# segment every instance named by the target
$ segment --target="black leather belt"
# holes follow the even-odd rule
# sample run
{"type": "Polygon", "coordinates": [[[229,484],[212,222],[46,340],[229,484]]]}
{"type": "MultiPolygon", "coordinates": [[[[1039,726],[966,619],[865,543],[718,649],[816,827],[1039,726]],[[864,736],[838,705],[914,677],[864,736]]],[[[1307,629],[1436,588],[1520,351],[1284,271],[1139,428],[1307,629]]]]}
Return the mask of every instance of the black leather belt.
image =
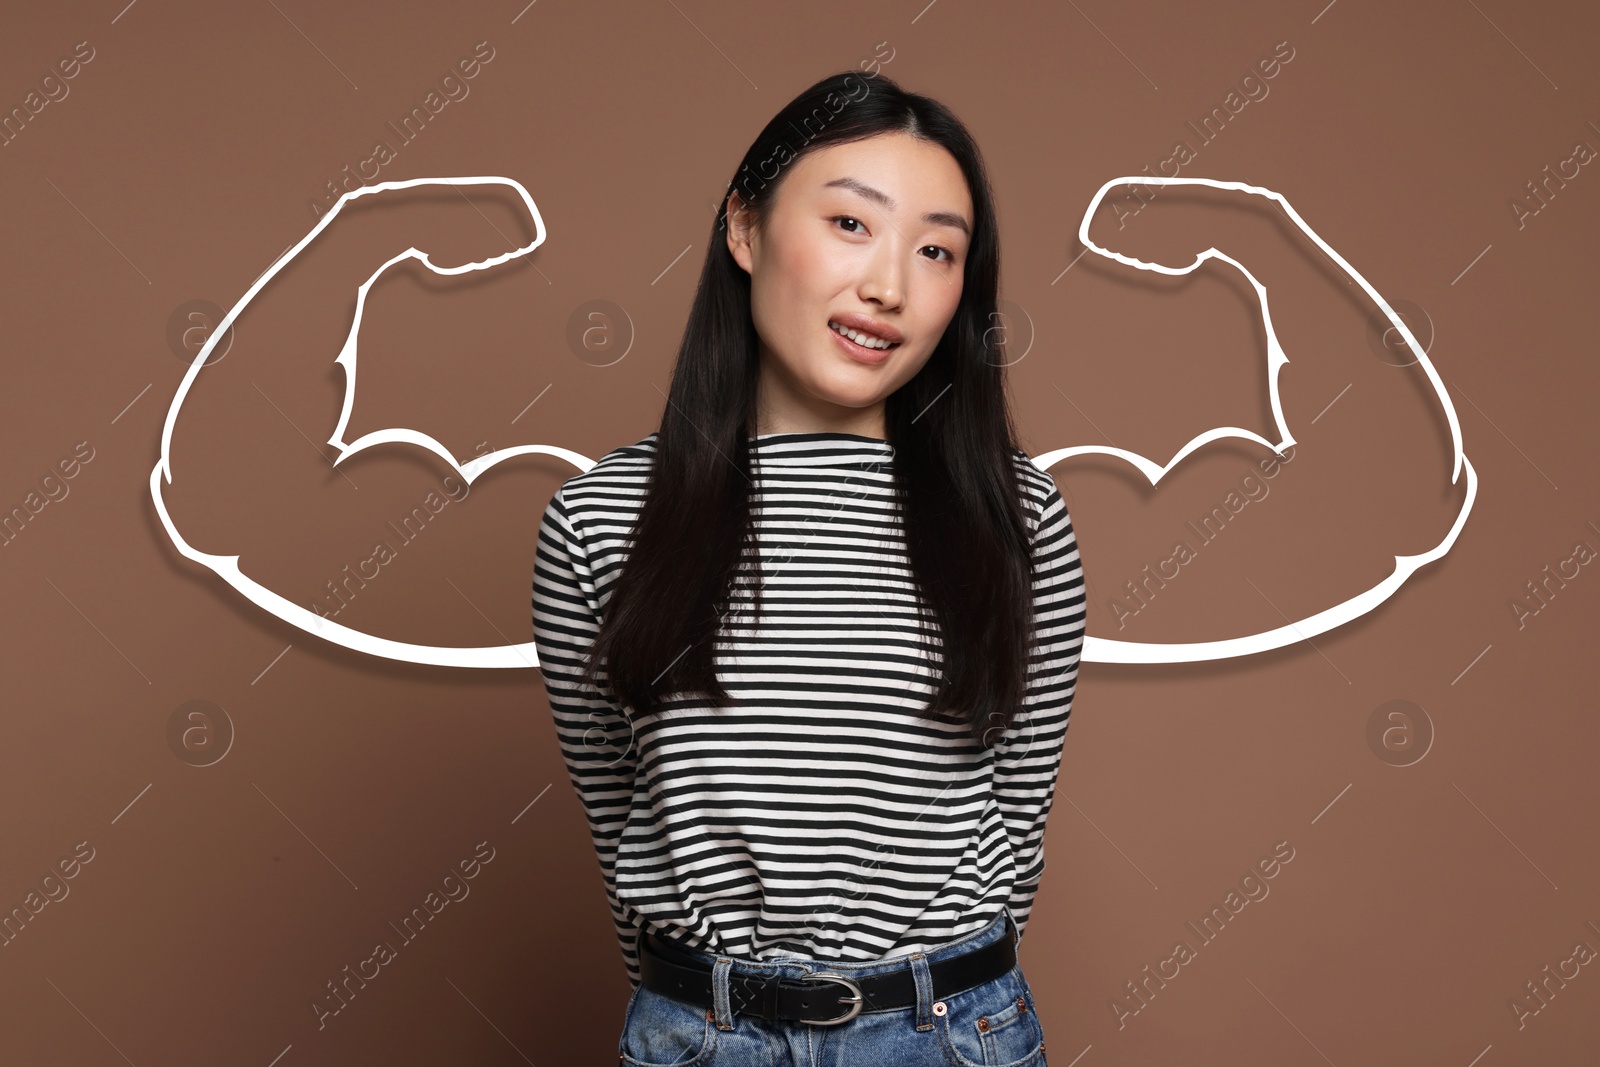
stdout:
{"type": "MultiPolygon", "coordinates": [[[[765,977],[729,970],[728,982],[731,1011],[771,1021],[794,1021],[817,1025],[834,1025],[846,1022],[861,1013],[897,1010],[917,1004],[914,974],[909,963],[895,970],[857,979],[827,970],[826,965],[801,978],[765,977]]],[[[712,967],[652,932],[645,932],[638,941],[641,984],[655,992],[707,1010],[714,1009],[712,967]]],[[[1006,975],[1016,964],[1014,926],[1008,913],[1005,917],[1006,935],[993,942],[956,956],[929,963],[933,998],[940,999],[1006,975]]]]}

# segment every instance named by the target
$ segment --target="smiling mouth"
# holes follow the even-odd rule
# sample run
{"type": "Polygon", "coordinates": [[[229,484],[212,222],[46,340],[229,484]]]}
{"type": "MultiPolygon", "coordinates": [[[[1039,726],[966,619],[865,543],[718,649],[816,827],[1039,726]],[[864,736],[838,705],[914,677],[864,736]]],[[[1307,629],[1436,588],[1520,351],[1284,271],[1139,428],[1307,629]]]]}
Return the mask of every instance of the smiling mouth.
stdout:
{"type": "Polygon", "coordinates": [[[885,352],[899,347],[900,342],[887,342],[883,339],[863,332],[844,328],[833,322],[828,323],[829,328],[854,344],[868,351],[877,352],[885,352]]]}

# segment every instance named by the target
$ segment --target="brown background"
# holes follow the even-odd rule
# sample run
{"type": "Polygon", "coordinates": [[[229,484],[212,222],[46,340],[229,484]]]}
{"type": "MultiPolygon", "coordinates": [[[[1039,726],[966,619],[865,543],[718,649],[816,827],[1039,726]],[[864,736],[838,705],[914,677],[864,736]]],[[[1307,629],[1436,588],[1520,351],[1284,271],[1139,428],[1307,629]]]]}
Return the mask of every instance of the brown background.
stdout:
{"type": "MultiPolygon", "coordinates": [[[[1548,980],[1580,944],[1600,950],[1593,671],[1600,513],[1595,481],[1593,304],[1600,177],[1585,166],[1520,223],[1511,203],[1600,133],[1593,12],[1579,4],[1279,5],[615,3],[204,6],[114,2],[9,16],[0,44],[0,106],[9,113],[83,40],[94,56],[0,151],[7,271],[0,511],[68,487],[0,547],[7,683],[0,738],[0,909],[24,908],[81,841],[93,856],[0,952],[0,1061],[33,1064],[613,1063],[627,988],[580,809],[566,781],[536,670],[474,671],[391,662],[333,646],[266,614],[175,551],[156,519],[148,486],[169,404],[204,330],[182,332],[196,300],[227,310],[328,205],[327,185],[391,142],[378,180],[450,175],[514,176],[534,195],[549,237],[533,256],[461,285],[403,269],[373,289],[352,435],[390,424],[426,428],[459,452],[549,441],[595,458],[654,429],[715,206],[748,142],[784,101],[822,75],[889,57],[882,72],[953,106],[983,146],[998,196],[1017,414],[1031,455],[1070,445],[1112,445],[1164,461],[1197,432],[1225,424],[1273,435],[1253,294],[1229,268],[1164,280],[1079,252],[1078,220],[1101,182],[1157,169],[1182,139],[1196,152],[1181,173],[1273,188],[1409,319],[1449,389],[1481,486],[1457,547],[1357,623],[1269,654],[1189,666],[1083,665],[1048,842],[1049,867],[1022,951],[1056,1064],[1586,1064],[1600,1041],[1600,963],[1548,980]],[[1210,945],[1188,930],[1280,841],[1295,855],[1210,945]],[[390,130],[482,41],[494,56],[409,144],[390,130]],[[483,841],[494,857],[411,943],[393,931],[483,841]],[[1283,42],[1294,54],[1209,144],[1191,129],[1283,42]],[[314,1004],[382,939],[401,945],[395,960],[320,1028],[314,1004]],[[1198,953],[1141,1006],[1127,988],[1184,938],[1198,953]],[[189,701],[210,702],[210,732],[173,739],[171,723],[189,701]],[[615,308],[590,348],[568,338],[594,300],[615,308]],[[94,452],[67,482],[42,481],[82,441],[94,452]],[[1369,724],[1399,700],[1406,729],[1373,741],[1369,724]]],[[[1152,490],[1126,463],[1096,455],[1053,467],[1079,530],[1094,637],[1183,642],[1251,634],[1342,601],[1441,539],[1459,505],[1444,418],[1417,370],[1382,347],[1371,309],[1271,212],[1174,192],[1096,239],[1128,252],[1221,244],[1269,286],[1286,351],[1283,406],[1299,447],[1269,489],[1135,616],[1118,620],[1118,599],[1266,454],[1242,440],[1205,448],[1152,490]]],[[[411,243],[454,263],[527,240],[504,196],[446,192],[343,215],[240,319],[231,348],[199,377],[173,438],[172,514],[191,541],[307,606],[451,472],[437,457],[397,446],[328,465],[344,378],[334,363],[360,280],[411,243]]],[[[497,466],[359,591],[339,619],[390,638],[436,644],[525,642],[536,522],[570,465],[542,457],[497,466]]]]}

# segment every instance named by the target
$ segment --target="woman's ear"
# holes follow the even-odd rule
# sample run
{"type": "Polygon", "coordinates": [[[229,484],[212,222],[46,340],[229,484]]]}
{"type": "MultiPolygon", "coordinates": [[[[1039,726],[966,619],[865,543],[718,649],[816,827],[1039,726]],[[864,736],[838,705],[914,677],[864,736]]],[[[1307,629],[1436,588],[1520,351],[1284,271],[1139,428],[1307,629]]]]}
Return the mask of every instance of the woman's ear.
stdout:
{"type": "Polygon", "coordinates": [[[726,238],[729,250],[735,261],[748,274],[752,272],[753,259],[751,245],[752,228],[751,224],[752,212],[743,202],[738,193],[731,193],[726,206],[726,238]]]}

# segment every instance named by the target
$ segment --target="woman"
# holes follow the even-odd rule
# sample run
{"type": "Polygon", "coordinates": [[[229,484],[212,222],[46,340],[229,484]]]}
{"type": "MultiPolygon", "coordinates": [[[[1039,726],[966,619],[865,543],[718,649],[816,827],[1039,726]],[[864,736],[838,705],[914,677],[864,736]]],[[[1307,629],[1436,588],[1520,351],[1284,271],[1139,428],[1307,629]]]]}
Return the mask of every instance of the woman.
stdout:
{"type": "Polygon", "coordinates": [[[1015,953],[1045,865],[1042,847],[1077,675],[1086,600],[1073,527],[1056,485],[1015,446],[997,333],[998,235],[988,183],[973,139],[948,108],[891,82],[850,72],[819,81],[778,113],[748,150],[719,212],[658,430],[565,482],[544,512],[532,599],[536,641],[564,759],[588,819],[632,989],[618,1052],[622,1064],[1044,1064],[1044,1035],[1015,953]]]}

